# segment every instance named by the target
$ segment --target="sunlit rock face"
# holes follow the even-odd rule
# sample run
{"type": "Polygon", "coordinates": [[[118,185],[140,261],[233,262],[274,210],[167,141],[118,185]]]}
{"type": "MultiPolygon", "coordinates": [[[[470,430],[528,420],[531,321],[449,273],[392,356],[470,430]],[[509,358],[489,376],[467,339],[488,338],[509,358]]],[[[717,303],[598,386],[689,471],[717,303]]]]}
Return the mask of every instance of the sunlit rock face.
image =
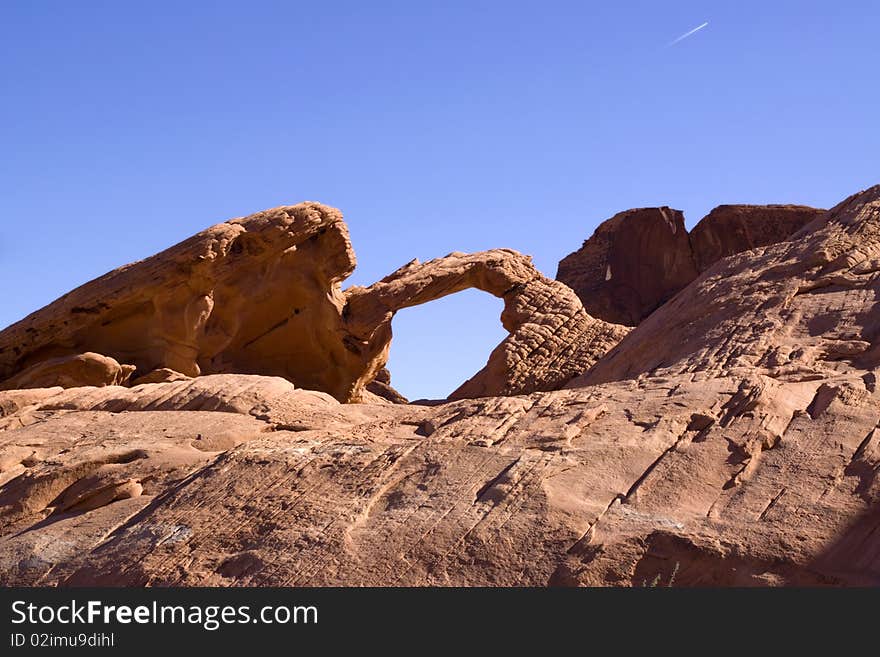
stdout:
{"type": "Polygon", "coordinates": [[[344,402],[376,400],[368,386],[390,401],[403,401],[388,382],[376,381],[385,369],[392,337],[391,322],[396,311],[474,287],[501,298],[506,305],[500,320],[510,334],[488,357],[487,365],[452,394],[456,397],[506,395],[556,389],[588,368],[626,333],[628,329],[591,318],[571,289],[538,273],[528,257],[506,248],[471,254],[456,253],[425,263],[412,262],[371,286],[341,290],[340,283],[354,271],[355,255],[340,211],[314,202],[280,207],[218,224],[146,260],[126,265],[76,289],[0,333],[0,387],[111,385],[130,381],[143,383],[221,373],[258,374],[283,377],[299,387],[326,392],[344,402]]]}

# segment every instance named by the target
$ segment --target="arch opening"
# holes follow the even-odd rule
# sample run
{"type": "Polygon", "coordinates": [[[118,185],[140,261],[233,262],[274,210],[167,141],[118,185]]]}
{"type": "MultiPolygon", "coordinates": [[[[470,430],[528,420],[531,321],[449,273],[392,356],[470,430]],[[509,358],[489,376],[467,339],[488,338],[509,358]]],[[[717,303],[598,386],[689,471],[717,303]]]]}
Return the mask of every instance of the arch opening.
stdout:
{"type": "Polygon", "coordinates": [[[493,349],[509,335],[499,320],[505,304],[502,299],[477,289],[470,288],[423,304],[400,309],[392,321],[392,338],[387,366],[391,374],[391,385],[410,401],[425,399],[445,399],[463,383],[485,366],[493,349]]]}

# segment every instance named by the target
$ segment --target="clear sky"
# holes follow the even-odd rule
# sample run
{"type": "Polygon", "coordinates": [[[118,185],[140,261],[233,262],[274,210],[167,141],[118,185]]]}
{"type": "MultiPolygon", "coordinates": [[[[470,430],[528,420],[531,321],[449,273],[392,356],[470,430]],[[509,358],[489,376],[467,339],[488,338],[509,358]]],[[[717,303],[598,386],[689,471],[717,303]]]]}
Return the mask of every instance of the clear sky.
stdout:
{"type": "MultiPolygon", "coordinates": [[[[68,290],[121,264],[145,257],[216,222],[282,204],[314,199],[341,208],[349,224],[360,265],[349,283],[369,284],[416,256],[423,260],[453,252],[509,247],[534,255],[536,265],[552,278],[559,258],[576,249],[600,221],[629,206],[668,205],[684,210],[689,227],[718,203],[796,202],[826,207],[880,180],[880,38],[880,3],[875,1],[525,2],[516,1],[284,2],[59,2],[8,0],[0,3],[0,142],[4,151],[0,164],[0,327],[12,323],[68,290]],[[707,21],[709,25],[674,45],[669,42],[707,21]]],[[[410,397],[443,397],[484,364],[492,347],[502,338],[499,299],[473,291],[399,313],[390,363],[394,385],[410,397]]]]}

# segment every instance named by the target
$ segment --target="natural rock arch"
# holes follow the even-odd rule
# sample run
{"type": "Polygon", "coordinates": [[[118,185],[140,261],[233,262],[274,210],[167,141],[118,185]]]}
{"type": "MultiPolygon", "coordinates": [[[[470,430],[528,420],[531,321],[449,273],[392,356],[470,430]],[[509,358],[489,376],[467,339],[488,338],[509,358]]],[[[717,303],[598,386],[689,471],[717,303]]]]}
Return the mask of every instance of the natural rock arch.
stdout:
{"type": "Polygon", "coordinates": [[[587,369],[626,334],[627,329],[595,319],[588,315],[576,295],[565,285],[545,277],[532,266],[531,258],[509,249],[497,249],[470,254],[458,252],[424,263],[414,260],[373,285],[348,289],[344,313],[347,330],[375,356],[364,372],[364,379],[367,383],[386,363],[392,338],[392,320],[395,312],[471,288],[482,290],[505,301],[500,321],[510,335],[493,350],[485,367],[449,395],[452,399],[519,394],[555,389],[587,369]]]}
{"type": "MultiPolygon", "coordinates": [[[[576,295],[563,284],[543,277],[525,255],[502,249],[467,255],[457,253],[422,264],[414,261],[371,286],[341,290],[340,283],[355,269],[355,255],[340,211],[313,202],[277,208],[218,224],[150,258],[120,268],[80,287],[0,332],[0,384],[26,371],[30,387],[56,384],[57,372],[50,383],[42,374],[45,362],[53,359],[69,378],[77,373],[75,363],[110,357],[113,371],[123,371],[134,380],[161,380],[169,376],[232,373],[275,375],[291,380],[296,386],[326,392],[343,401],[360,401],[387,361],[394,312],[469,288],[478,288],[505,300],[501,321],[510,334],[492,353],[485,367],[453,393],[454,397],[519,394],[557,388],[587,369],[629,330],[588,316],[576,295]]],[[[117,373],[103,385],[121,382],[117,373]]],[[[96,385],[93,379],[70,385],[96,385]]]]}

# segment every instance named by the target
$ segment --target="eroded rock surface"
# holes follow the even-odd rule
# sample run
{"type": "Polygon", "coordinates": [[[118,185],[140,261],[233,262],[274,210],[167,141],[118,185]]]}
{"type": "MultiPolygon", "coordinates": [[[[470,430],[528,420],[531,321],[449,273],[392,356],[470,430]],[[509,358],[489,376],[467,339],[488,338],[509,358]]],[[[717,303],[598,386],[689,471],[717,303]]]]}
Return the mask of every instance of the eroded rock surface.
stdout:
{"type": "Polygon", "coordinates": [[[202,391],[199,405],[227,410],[186,410],[192,402],[151,385],[150,397],[170,399],[151,410],[99,388],[85,396],[57,389],[62,398],[38,401],[29,411],[36,421],[0,433],[4,485],[0,491],[0,581],[4,584],[84,585],[640,585],[659,576],[663,585],[674,575],[676,585],[767,585],[876,584],[880,581],[880,545],[868,536],[875,529],[878,399],[858,378],[793,383],[757,378],[649,379],[523,396],[456,401],[436,407],[338,404],[333,398],[267,394],[267,401],[223,402],[202,391]]]}
{"type": "Polygon", "coordinates": [[[376,354],[375,364],[364,374],[367,380],[373,379],[375,368],[384,366],[391,343],[391,321],[397,310],[417,305],[469,288],[479,289],[504,300],[501,322],[510,335],[492,351],[486,366],[451,394],[450,399],[519,394],[559,388],[574,376],[586,370],[626,334],[626,328],[597,320],[586,313],[576,295],[564,285],[543,276],[532,266],[531,259],[511,250],[499,249],[472,254],[456,253],[424,263],[413,261],[368,288],[352,288],[347,291],[346,327],[367,350],[376,354]]]}
{"type": "Polygon", "coordinates": [[[137,376],[165,367],[188,376],[213,373],[240,372],[284,376],[302,387],[327,391],[341,399],[351,395],[350,371],[358,369],[360,358],[344,346],[341,314],[344,300],[339,284],[356,266],[346,227],[339,211],[312,202],[278,208],[218,224],[155,256],[120,268],[78,288],[0,333],[0,379],[6,379],[30,365],[58,356],[91,351],[137,366],[137,376]]]}
{"type": "MultiPolygon", "coordinates": [[[[341,404],[329,394],[298,389],[284,378],[227,374],[129,387],[53,388],[0,391],[0,585],[444,585],[755,586],[880,585],[880,392],[877,388],[880,274],[880,185],[850,198],[784,243],[761,247],[721,260],[629,334],[568,388],[523,395],[456,400],[427,407],[385,403],[341,404]]],[[[397,304],[435,294],[424,264],[399,271],[361,300],[381,325],[397,304]]],[[[520,272],[516,259],[503,266],[520,272]]]]}
{"type": "Polygon", "coordinates": [[[635,326],[694,280],[699,273],[721,258],[754,248],[784,241],[803,226],[824,216],[825,211],[804,206],[782,205],[724,205],[716,208],[699,223],[689,235],[686,230],[682,212],[665,207],[627,210],[602,223],[579,250],[568,255],[559,263],[556,278],[573,289],[591,315],[610,322],[635,326]]]}
{"type": "Polygon", "coordinates": [[[122,365],[114,359],[95,353],[88,352],[69,356],[62,356],[38,362],[0,383],[0,389],[44,388],[57,386],[66,387],[121,385],[126,384],[136,368],[132,365],[122,365]]]}
{"type": "Polygon", "coordinates": [[[788,205],[722,205],[715,208],[695,226],[690,235],[694,256],[698,270],[703,271],[722,258],[755,248],[786,241],[789,237],[808,224],[823,217],[827,211],[806,206],[788,205]]]}
{"type": "Polygon", "coordinates": [[[282,376],[299,387],[327,392],[342,402],[366,400],[365,390],[398,403],[404,399],[379,377],[388,360],[393,312],[475,286],[506,300],[502,321],[511,334],[492,354],[486,367],[455,392],[458,397],[513,394],[557,388],[592,364],[627,332],[588,316],[576,296],[563,285],[540,275],[526,256],[507,250],[452,255],[423,264],[412,263],[368,288],[355,287],[343,294],[339,285],[355,268],[354,253],[340,212],[315,202],[269,210],[219,224],[149,259],[128,265],[82,286],[0,332],[0,384],[6,387],[122,384],[127,378],[107,371],[103,379],[50,376],[62,367],[68,373],[88,349],[90,361],[119,363],[136,383],[158,382],[204,374],[237,373],[282,376]]]}
{"type": "Polygon", "coordinates": [[[675,298],[649,317],[588,373],[569,385],[582,385],[634,378],[640,375],[719,374],[734,371],[758,372],[785,380],[820,380],[842,373],[871,370],[879,364],[877,340],[880,333],[880,311],[873,302],[880,291],[877,274],[880,269],[880,185],[853,196],[829,211],[826,220],[814,224],[812,232],[798,233],[795,240],[755,249],[717,262],[675,298]]]}

